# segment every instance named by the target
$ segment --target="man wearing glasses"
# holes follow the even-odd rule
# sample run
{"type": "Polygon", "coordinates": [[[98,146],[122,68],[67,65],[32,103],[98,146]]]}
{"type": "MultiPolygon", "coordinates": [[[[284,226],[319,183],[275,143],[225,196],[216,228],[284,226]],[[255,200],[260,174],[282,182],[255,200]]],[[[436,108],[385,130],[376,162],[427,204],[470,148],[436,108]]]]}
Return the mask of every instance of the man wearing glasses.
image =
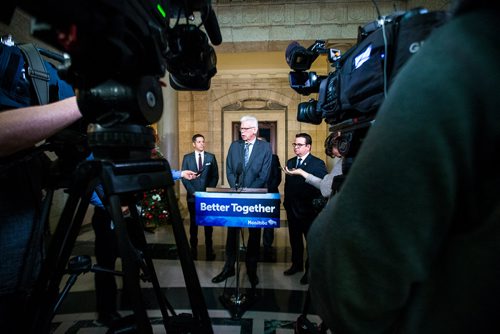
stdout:
{"type": "MultiPolygon", "coordinates": [[[[226,173],[228,182],[231,188],[267,188],[267,183],[270,172],[272,157],[272,152],[270,144],[268,142],[257,140],[258,126],[258,122],[256,118],[252,116],[243,116],[240,121],[240,127],[241,139],[231,143],[226,161],[226,173]]],[[[253,293],[259,281],[257,275],[257,265],[259,254],[261,232],[261,228],[250,228],[245,259],[247,272],[253,293]]],[[[212,283],[219,283],[230,277],[235,275],[235,267],[236,257],[238,253],[237,237],[240,232],[240,228],[229,227],[227,231],[226,252],[226,260],[222,272],[212,279],[212,283]]]]}
{"type": "MultiPolygon", "coordinates": [[[[293,175],[287,173],[285,177],[284,198],[284,207],[286,211],[288,224],[292,258],[292,266],[284,272],[284,276],[288,276],[304,270],[304,264],[303,260],[304,250],[304,246],[303,237],[306,237],[309,228],[316,217],[317,213],[313,206],[313,200],[322,196],[320,190],[311,185],[306,183],[304,178],[298,175],[293,175]]],[[[286,165],[288,170],[301,169],[309,173],[322,179],[328,173],[324,161],[310,154],[312,142],[312,137],[306,133],[300,133],[295,135],[295,140],[292,144],[295,156],[287,161],[286,165]]],[[[307,271],[308,267],[308,261],[306,261],[306,272],[300,280],[301,285],[308,283],[307,271]]]]}

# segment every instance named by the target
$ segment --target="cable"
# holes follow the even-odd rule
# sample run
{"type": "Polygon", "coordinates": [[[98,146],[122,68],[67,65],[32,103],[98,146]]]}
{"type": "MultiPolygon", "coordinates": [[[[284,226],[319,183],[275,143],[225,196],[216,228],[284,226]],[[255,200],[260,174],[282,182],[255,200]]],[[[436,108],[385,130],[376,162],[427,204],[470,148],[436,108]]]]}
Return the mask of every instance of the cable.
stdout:
{"type": "Polygon", "coordinates": [[[387,96],[387,73],[388,53],[388,45],[386,32],[385,25],[385,19],[384,17],[381,21],[383,35],[384,45],[384,65],[383,72],[384,92],[384,98],[388,97],[387,96]]]}
{"type": "Polygon", "coordinates": [[[387,95],[387,68],[388,48],[387,37],[385,27],[385,17],[382,17],[378,6],[375,0],[371,0],[377,12],[378,20],[379,24],[381,24],[383,34],[384,44],[384,67],[383,71],[384,89],[384,97],[388,96],[387,95]]]}
{"type": "Polygon", "coordinates": [[[381,17],[380,11],[378,6],[375,0],[372,0],[373,3],[376,9],[378,18],[380,19],[381,17]]]}

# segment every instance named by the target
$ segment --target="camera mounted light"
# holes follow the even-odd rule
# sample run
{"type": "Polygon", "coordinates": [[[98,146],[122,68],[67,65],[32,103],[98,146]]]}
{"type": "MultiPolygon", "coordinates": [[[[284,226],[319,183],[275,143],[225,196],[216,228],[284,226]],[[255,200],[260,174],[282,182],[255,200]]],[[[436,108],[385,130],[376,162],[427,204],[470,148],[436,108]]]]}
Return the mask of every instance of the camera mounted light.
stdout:
{"type": "Polygon", "coordinates": [[[305,71],[309,70],[314,61],[317,59],[320,54],[326,54],[329,62],[333,64],[340,60],[341,55],[340,50],[331,48],[326,48],[326,42],[322,40],[316,40],[313,44],[306,49],[306,48],[302,46],[296,41],[291,42],[288,46],[285,52],[286,61],[290,68],[295,71],[305,71]]]}
{"type": "Polygon", "coordinates": [[[290,68],[296,71],[305,71],[309,70],[312,64],[317,58],[319,55],[318,53],[314,52],[313,47],[317,44],[313,44],[311,47],[307,48],[302,47],[296,40],[288,45],[285,54],[286,61],[290,68]]]}

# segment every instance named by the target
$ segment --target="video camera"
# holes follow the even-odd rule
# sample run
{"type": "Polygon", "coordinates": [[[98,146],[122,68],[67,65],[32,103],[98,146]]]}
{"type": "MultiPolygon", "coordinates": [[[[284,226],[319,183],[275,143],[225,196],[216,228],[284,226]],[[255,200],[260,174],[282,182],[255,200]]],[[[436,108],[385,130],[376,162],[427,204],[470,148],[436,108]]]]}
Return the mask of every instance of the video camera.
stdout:
{"type": "Polygon", "coordinates": [[[217,46],[222,40],[216,16],[209,0],[182,1],[178,0],[162,0],[154,2],[143,0],[106,0],[90,1],[82,0],[66,1],[58,0],[43,2],[28,0],[21,0],[7,5],[6,11],[2,14],[4,21],[17,5],[35,18],[31,28],[33,36],[68,53],[72,61],[58,71],[61,78],[71,84],[75,89],[80,110],[86,122],[98,124],[89,134],[89,143],[97,153],[103,148],[105,154],[115,154],[117,146],[127,146],[127,150],[133,149],[148,151],[154,146],[154,137],[149,129],[143,127],[157,122],[161,117],[163,110],[163,100],[160,80],[168,70],[170,85],[177,90],[207,90],[210,86],[210,80],[216,73],[216,54],[209,42],[217,46]]]}
{"type": "Polygon", "coordinates": [[[319,100],[311,100],[307,102],[300,103],[298,107],[297,121],[315,124],[319,125],[322,121],[321,113],[316,112],[324,107],[322,105],[325,101],[325,84],[327,83],[329,76],[322,76],[313,71],[307,72],[320,54],[326,54],[329,62],[333,67],[337,68],[340,57],[340,50],[330,48],[326,48],[326,41],[318,40],[306,49],[297,42],[293,42],[287,47],[286,54],[286,60],[288,64],[293,71],[289,73],[289,79],[290,87],[302,95],[308,95],[320,92],[319,100]]]}
{"type": "Polygon", "coordinates": [[[216,53],[210,44],[219,45],[222,39],[216,16],[209,0],[163,0],[155,2],[144,0],[101,0],[95,1],[77,0],[67,1],[57,0],[44,2],[29,0],[7,1],[0,15],[0,19],[8,24],[17,6],[32,16],[31,35],[69,54],[67,58],[60,57],[57,76],[74,87],[83,119],[50,138],[38,150],[54,151],[58,157],[57,164],[53,169],[54,183],[63,184],[73,170],[89,154],[87,145],[92,149],[95,158],[131,159],[148,157],[155,144],[153,130],[147,126],[160,120],[163,112],[163,98],[160,79],[168,72],[170,85],[177,90],[207,90],[210,86],[210,80],[216,73],[216,53]],[[87,133],[89,123],[93,124],[87,133]]]}
{"type": "Polygon", "coordinates": [[[307,49],[295,42],[290,43],[286,51],[286,61],[292,70],[289,74],[290,87],[302,95],[318,93],[317,100],[311,99],[298,105],[297,121],[320,125],[323,120],[330,125],[330,132],[341,132],[341,136],[338,140],[338,148],[343,157],[353,157],[357,152],[369,128],[374,121],[377,112],[385,97],[394,77],[410,57],[417,51],[434,28],[446,22],[447,14],[441,11],[431,12],[421,7],[404,12],[396,12],[358,28],[357,44],[341,55],[339,50],[327,48],[325,41],[317,41],[307,49]],[[319,76],[314,72],[306,72],[320,54],[326,54],[333,70],[327,76],[319,76]]]}

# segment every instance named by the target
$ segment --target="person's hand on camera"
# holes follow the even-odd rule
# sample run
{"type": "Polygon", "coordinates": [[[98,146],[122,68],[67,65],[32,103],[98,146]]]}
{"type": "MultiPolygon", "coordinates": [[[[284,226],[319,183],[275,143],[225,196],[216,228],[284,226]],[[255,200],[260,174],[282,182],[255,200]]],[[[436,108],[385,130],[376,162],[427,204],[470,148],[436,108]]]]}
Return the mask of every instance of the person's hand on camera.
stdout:
{"type": "Polygon", "coordinates": [[[188,180],[192,180],[197,178],[198,174],[196,172],[188,170],[183,170],[181,173],[181,177],[188,180]]]}

